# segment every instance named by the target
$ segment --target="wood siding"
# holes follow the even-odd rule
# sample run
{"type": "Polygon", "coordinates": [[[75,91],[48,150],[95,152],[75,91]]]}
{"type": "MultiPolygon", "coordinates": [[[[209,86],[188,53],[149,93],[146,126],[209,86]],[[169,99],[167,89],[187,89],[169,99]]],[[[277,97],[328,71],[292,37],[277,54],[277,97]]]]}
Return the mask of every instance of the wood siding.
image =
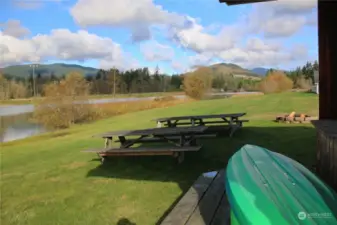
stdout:
{"type": "Polygon", "coordinates": [[[328,184],[337,191],[337,121],[327,120],[319,120],[311,122],[315,125],[317,131],[317,160],[316,167],[318,175],[328,184]]]}

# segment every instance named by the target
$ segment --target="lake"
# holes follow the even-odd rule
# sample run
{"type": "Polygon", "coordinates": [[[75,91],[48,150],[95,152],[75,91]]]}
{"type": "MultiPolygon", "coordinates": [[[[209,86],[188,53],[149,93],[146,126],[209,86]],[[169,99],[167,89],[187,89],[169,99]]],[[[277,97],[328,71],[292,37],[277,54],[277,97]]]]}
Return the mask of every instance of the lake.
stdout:
{"type": "Polygon", "coordinates": [[[28,137],[45,132],[46,132],[46,130],[43,126],[36,124],[34,124],[31,120],[32,113],[24,113],[22,114],[11,115],[5,116],[0,116],[0,142],[7,142],[15,140],[22,139],[28,137]]]}

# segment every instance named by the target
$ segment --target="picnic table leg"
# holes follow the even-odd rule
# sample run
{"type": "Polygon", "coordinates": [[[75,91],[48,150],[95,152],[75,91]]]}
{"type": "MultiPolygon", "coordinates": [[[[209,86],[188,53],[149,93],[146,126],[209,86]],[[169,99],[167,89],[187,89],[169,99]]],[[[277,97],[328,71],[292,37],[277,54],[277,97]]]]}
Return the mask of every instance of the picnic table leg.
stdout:
{"type": "Polygon", "coordinates": [[[179,144],[181,147],[185,145],[185,135],[181,135],[180,139],[180,143],[179,144]]]}
{"type": "Polygon", "coordinates": [[[243,123],[241,120],[240,122],[238,117],[234,117],[233,120],[234,118],[234,122],[238,124],[240,128],[242,127],[243,123]]]}
{"type": "Polygon", "coordinates": [[[192,117],[191,119],[191,125],[194,126],[195,126],[195,121],[192,117]]]}
{"type": "Polygon", "coordinates": [[[179,164],[183,162],[184,161],[184,157],[185,153],[183,152],[178,152],[178,162],[179,164]]]}
{"type": "Polygon", "coordinates": [[[232,137],[235,131],[239,129],[239,126],[231,126],[230,131],[229,137],[232,137]]]}
{"type": "MultiPolygon", "coordinates": [[[[104,148],[109,148],[111,144],[113,138],[112,137],[109,137],[105,138],[105,141],[104,148]]],[[[106,160],[107,157],[105,156],[101,156],[98,152],[97,154],[99,157],[101,161],[101,164],[103,164],[106,160]]]]}
{"type": "Polygon", "coordinates": [[[108,137],[106,138],[105,139],[105,143],[104,147],[106,148],[110,147],[111,141],[112,141],[112,137],[108,137]]]}
{"type": "Polygon", "coordinates": [[[197,138],[196,140],[195,136],[190,137],[192,138],[190,145],[193,146],[197,146],[197,138]]]}
{"type": "Polygon", "coordinates": [[[122,148],[127,142],[126,138],[123,136],[118,136],[120,143],[120,147],[122,148]]]}
{"type": "Polygon", "coordinates": [[[107,160],[107,156],[101,156],[101,163],[103,166],[104,162],[108,161],[107,160]]]}

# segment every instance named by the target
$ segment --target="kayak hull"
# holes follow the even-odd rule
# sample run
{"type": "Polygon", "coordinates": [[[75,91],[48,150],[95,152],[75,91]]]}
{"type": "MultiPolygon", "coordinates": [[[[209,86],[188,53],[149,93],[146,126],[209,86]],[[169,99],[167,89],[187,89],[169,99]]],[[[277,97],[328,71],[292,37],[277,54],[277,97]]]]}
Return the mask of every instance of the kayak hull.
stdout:
{"type": "Polygon", "coordinates": [[[271,225],[276,224],[281,225],[308,224],[315,224],[324,225],[337,224],[337,196],[335,192],[301,164],[285,156],[254,145],[245,145],[230,158],[226,170],[226,181],[225,179],[227,197],[231,207],[231,225],[271,225]]]}

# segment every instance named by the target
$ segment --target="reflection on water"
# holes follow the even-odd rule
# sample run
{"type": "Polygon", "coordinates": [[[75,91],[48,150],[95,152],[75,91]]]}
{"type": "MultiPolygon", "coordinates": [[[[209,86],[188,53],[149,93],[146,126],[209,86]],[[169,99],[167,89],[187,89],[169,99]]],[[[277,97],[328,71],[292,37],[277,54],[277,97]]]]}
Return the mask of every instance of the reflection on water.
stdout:
{"type": "Polygon", "coordinates": [[[30,113],[34,111],[34,105],[30,104],[26,104],[24,105],[0,105],[0,117],[2,116],[6,116],[17,115],[25,113],[30,113]]]}
{"type": "Polygon", "coordinates": [[[41,133],[45,132],[46,130],[43,126],[36,124],[32,123],[30,120],[32,113],[23,113],[25,114],[21,114],[9,116],[0,116],[0,142],[6,142],[21,139],[41,133]]]}

